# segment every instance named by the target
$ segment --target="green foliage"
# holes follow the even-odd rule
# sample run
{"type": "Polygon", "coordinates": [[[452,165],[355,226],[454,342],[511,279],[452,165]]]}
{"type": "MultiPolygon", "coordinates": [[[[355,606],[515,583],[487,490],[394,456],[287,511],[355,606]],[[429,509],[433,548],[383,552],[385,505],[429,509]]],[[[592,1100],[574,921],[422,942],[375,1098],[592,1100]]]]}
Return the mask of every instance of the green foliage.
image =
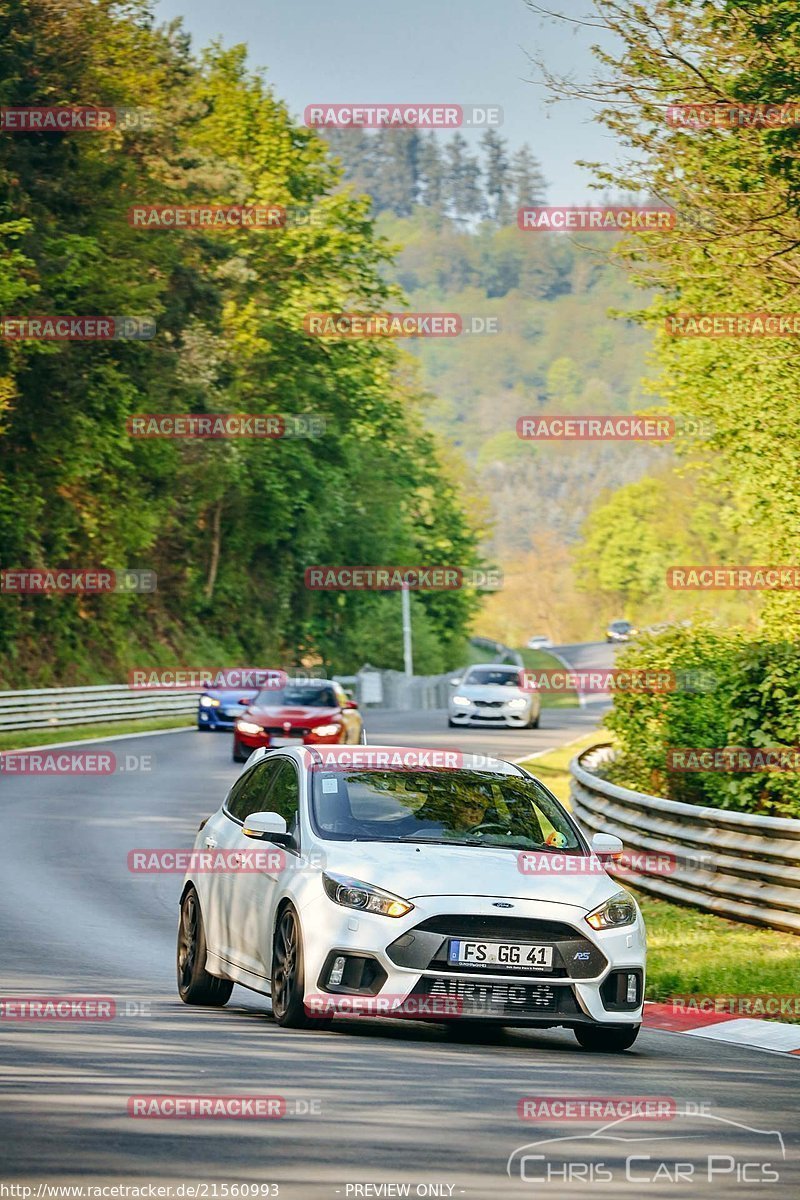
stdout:
{"type": "Polygon", "coordinates": [[[688,628],[673,628],[657,636],[643,636],[617,659],[618,668],[673,674],[675,691],[620,691],[615,695],[614,706],[605,723],[617,736],[620,756],[609,772],[615,782],[677,800],[769,815],[800,817],[800,777],[796,771],[762,771],[743,772],[701,771],[679,772],[668,769],[669,749],[797,747],[800,743],[800,664],[794,644],[757,642],[737,629],[722,631],[707,624],[688,628]]]}
{"type": "MultiPolygon", "coordinates": [[[[477,533],[464,512],[455,470],[444,466],[439,445],[421,424],[419,391],[400,351],[388,342],[323,342],[304,333],[303,316],[313,310],[378,309],[401,299],[385,280],[389,250],[373,228],[366,201],[349,195],[322,139],[295,124],[260,76],[246,70],[244,49],[212,47],[195,59],[179,26],[155,28],[149,3],[16,2],[1,10],[2,103],[113,104],[155,111],[155,127],[97,133],[8,135],[0,143],[0,297],[5,315],[127,313],[154,317],[158,331],[152,342],[0,342],[0,542],[3,567],[105,566],[150,568],[160,577],[155,596],[2,597],[0,684],[116,678],[130,663],[167,664],[204,654],[207,661],[295,662],[299,655],[335,668],[359,654],[348,631],[392,598],[307,591],[303,571],[314,563],[474,564],[477,533]],[[313,413],[326,421],[325,435],[317,440],[141,441],[126,434],[125,419],[138,412],[313,413]],[[127,223],[126,212],[134,204],[255,203],[313,206],[314,220],[271,231],[140,230],[127,223]]],[[[456,662],[477,598],[460,592],[416,598],[429,661],[456,662]]],[[[401,639],[384,623],[386,656],[395,655],[401,639]]]]}

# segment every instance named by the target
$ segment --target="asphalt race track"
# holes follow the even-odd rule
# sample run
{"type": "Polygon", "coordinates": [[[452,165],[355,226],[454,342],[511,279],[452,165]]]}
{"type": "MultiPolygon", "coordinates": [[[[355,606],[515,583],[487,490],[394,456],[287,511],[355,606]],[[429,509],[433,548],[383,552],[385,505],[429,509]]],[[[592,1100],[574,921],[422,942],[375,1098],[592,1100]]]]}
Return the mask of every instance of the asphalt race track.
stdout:
{"type": "MultiPolygon", "coordinates": [[[[4,836],[0,924],[3,997],[78,995],[114,997],[117,1015],[108,1021],[65,1022],[0,1019],[2,1110],[0,1181],[32,1192],[0,1190],[0,1196],[49,1197],[46,1184],[170,1185],[170,1196],[226,1197],[267,1194],[263,1185],[278,1184],[281,1198],[413,1195],[516,1198],[521,1196],[786,1197],[800,1195],[798,1165],[800,1059],[648,1030],[623,1056],[587,1055],[568,1031],[507,1032],[480,1041],[411,1021],[340,1020],[329,1033],[286,1032],[272,1023],[268,1000],[237,986],[224,1010],[189,1009],[179,1002],[175,986],[174,953],[180,875],[132,875],[126,857],[133,848],[190,846],[199,820],[212,811],[239,770],[230,760],[229,737],[191,731],[107,742],[125,768],[108,777],[0,777],[4,836]],[[285,1096],[288,1114],[276,1120],[152,1119],[128,1116],[129,1096],[182,1094],[285,1096]],[[624,1122],[597,1136],[609,1119],[563,1122],[519,1119],[518,1102],[524,1097],[662,1097],[672,1120],[624,1122]],[[522,1146],[547,1141],[517,1157],[507,1175],[508,1158],[522,1146]],[[258,1184],[262,1191],[235,1191],[233,1184],[258,1184]]],[[[567,741],[592,727],[597,706],[546,711],[538,732],[448,730],[444,712],[372,715],[368,723],[370,740],[476,749],[515,758],[567,741]]],[[[577,665],[608,665],[605,646],[565,651],[577,665]]]]}

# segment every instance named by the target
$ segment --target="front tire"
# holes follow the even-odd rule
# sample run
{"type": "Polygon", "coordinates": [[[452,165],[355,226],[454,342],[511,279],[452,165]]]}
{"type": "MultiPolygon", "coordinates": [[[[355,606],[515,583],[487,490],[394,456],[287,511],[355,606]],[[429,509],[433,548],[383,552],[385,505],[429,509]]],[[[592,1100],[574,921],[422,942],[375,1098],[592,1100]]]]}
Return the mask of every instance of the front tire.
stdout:
{"type": "Polygon", "coordinates": [[[276,926],[273,944],[271,979],[271,997],[274,1018],[279,1025],[290,1028],[321,1029],[329,1028],[333,1018],[315,1018],[308,1015],[304,1005],[304,962],[302,937],[298,919],[293,908],[287,907],[282,912],[276,926]]]}
{"type": "Polygon", "coordinates": [[[190,887],[184,896],[181,905],[177,951],[177,974],[179,995],[184,1003],[189,1004],[216,1007],[224,1006],[230,997],[233,987],[233,982],[213,976],[206,971],[205,964],[207,951],[203,921],[198,897],[194,888],[190,887]]]}
{"type": "Polygon", "coordinates": [[[583,1049],[593,1052],[620,1053],[630,1048],[636,1040],[640,1030],[640,1025],[605,1026],[597,1025],[576,1026],[574,1032],[577,1040],[583,1049]]]}
{"type": "Polygon", "coordinates": [[[232,757],[234,762],[241,763],[246,762],[249,756],[248,752],[245,751],[236,737],[235,736],[233,742],[232,757]]]}

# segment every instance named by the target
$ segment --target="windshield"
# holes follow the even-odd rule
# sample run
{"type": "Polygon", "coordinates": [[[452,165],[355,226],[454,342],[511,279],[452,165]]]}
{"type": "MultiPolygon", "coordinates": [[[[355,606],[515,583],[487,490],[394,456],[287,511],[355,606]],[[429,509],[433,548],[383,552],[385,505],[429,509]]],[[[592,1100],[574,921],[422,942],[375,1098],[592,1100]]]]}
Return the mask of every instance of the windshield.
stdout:
{"type": "Polygon", "coordinates": [[[519,672],[515,669],[511,671],[488,667],[472,669],[463,679],[463,684],[476,685],[486,685],[519,686],[519,672]]]}
{"type": "Polygon", "coordinates": [[[616,631],[621,632],[625,632],[631,629],[631,624],[626,621],[616,621],[612,623],[611,628],[616,631]]]}
{"type": "Polygon", "coordinates": [[[313,772],[312,811],[315,826],[322,837],[331,840],[432,842],[467,846],[549,850],[581,854],[585,852],[580,837],[565,810],[533,779],[466,770],[421,771],[323,770],[313,772]]]}
{"type": "Polygon", "coordinates": [[[329,685],[310,685],[306,684],[294,685],[289,684],[280,689],[265,689],[260,692],[253,703],[257,707],[280,707],[287,706],[322,707],[337,707],[338,705],[334,688],[329,685]]]}

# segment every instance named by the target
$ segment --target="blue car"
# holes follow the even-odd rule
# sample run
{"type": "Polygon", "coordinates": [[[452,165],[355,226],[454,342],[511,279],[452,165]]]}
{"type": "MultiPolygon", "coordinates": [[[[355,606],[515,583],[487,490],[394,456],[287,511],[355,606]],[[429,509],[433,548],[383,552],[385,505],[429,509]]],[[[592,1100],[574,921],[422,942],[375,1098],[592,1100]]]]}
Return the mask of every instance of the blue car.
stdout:
{"type": "Polygon", "coordinates": [[[203,692],[199,699],[197,723],[199,731],[233,731],[234,721],[241,716],[258,694],[258,689],[243,690],[239,689],[209,689],[203,692]]]}

